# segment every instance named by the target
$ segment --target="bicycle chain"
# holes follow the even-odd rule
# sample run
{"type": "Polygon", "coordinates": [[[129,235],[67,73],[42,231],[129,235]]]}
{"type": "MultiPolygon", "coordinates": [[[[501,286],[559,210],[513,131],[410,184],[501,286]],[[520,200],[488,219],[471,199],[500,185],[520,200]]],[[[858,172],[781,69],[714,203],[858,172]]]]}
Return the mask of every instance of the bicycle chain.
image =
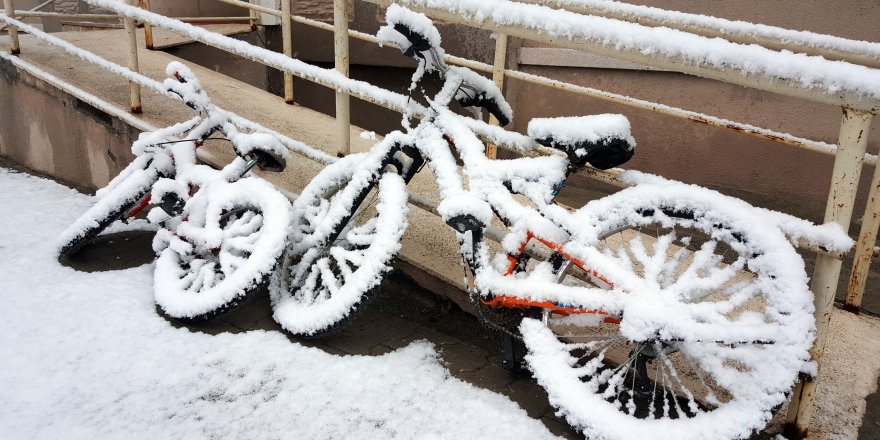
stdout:
{"type": "MultiPolygon", "coordinates": [[[[508,335],[518,340],[522,341],[522,335],[517,331],[513,330],[508,326],[498,323],[501,319],[495,319],[491,318],[485,314],[484,309],[490,308],[482,303],[479,293],[474,289],[469,287],[468,278],[468,272],[465,264],[462,265],[465,283],[465,289],[470,293],[469,297],[474,306],[475,313],[478,319],[483,326],[491,330],[508,335]]],[[[500,311],[494,315],[518,314],[520,319],[524,317],[524,313],[519,312],[506,308],[492,308],[491,309],[500,311]]]]}
{"type": "MultiPolygon", "coordinates": [[[[475,311],[479,320],[483,326],[490,329],[510,336],[518,340],[523,340],[522,335],[517,331],[497,322],[501,320],[500,318],[490,318],[484,314],[484,309],[487,308],[480,300],[478,295],[472,294],[471,296],[475,311]]],[[[500,311],[495,315],[500,315],[517,314],[520,321],[524,316],[524,314],[516,312],[510,309],[502,308],[492,308],[500,311]]]]}

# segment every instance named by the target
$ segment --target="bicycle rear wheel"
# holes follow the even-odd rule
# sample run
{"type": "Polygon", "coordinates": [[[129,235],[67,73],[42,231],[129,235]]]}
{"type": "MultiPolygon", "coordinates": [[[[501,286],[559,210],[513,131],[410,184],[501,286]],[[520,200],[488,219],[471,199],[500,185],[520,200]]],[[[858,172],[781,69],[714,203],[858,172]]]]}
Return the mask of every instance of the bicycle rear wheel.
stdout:
{"type": "Polygon", "coordinates": [[[812,305],[801,260],[778,230],[771,231],[751,218],[747,209],[722,209],[715,199],[741,206],[709,190],[681,192],[660,188],[631,188],[593,204],[587,224],[591,230],[565,247],[575,261],[564,263],[557,274],[563,284],[607,287],[590,275],[581,257],[588,245],[594,247],[616,265],[637,276],[657,295],[653,299],[635,292],[608,291],[629,298],[621,316],[613,317],[592,313],[547,316],[546,322],[525,318],[520,328],[529,353],[525,359],[554,404],[571,424],[592,438],[743,439],[766,425],[784,401],[808,359],[813,336],[812,305]],[[754,339],[759,333],[777,336],[771,340],[754,339]]]}
{"type": "Polygon", "coordinates": [[[378,174],[378,167],[363,155],[351,155],[327,167],[306,187],[294,203],[294,220],[292,224],[291,243],[269,287],[276,321],[289,332],[300,337],[317,338],[337,332],[358,316],[372,300],[385,273],[391,269],[392,262],[400,248],[400,242],[407,226],[407,197],[404,180],[395,173],[378,174]]]}
{"type": "Polygon", "coordinates": [[[211,194],[198,194],[194,197],[208,196],[207,204],[201,209],[193,209],[185,220],[172,231],[160,228],[153,248],[161,248],[154,274],[155,301],[170,317],[185,321],[200,321],[210,319],[235,307],[266,285],[269,276],[276,267],[286,245],[287,227],[291,219],[290,204],[286,197],[274,190],[269,183],[255,179],[244,179],[212,189],[211,194]]]}

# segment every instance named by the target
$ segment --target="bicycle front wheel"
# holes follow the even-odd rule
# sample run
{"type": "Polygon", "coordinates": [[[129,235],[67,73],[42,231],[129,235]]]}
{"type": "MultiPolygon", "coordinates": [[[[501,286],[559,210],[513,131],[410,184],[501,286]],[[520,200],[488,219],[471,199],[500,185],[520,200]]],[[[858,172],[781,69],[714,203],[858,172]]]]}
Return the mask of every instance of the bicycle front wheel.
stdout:
{"type": "Polygon", "coordinates": [[[294,203],[294,219],[292,224],[291,241],[277,273],[272,277],[270,288],[275,320],[288,331],[297,336],[315,338],[329,335],[343,328],[364,310],[374,296],[385,273],[390,270],[392,263],[400,248],[400,242],[407,226],[407,195],[404,180],[395,173],[380,174],[364,155],[351,155],[327,167],[306,187],[294,203]]]}
{"type": "Polygon", "coordinates": [[[227,311],[244,301],[266,284],[269,276],[276,267],[286,245],[287,227],[291,219],[290,204],[286,197],[274,190],[269,183],[255,179],[246,179],[212,188],[210,194],[198,194],[194,197],[208,196],[205,205],[193,210],[174,230],[159,229],[153,248],[161,248],[154,274],[154,290],[156,303],[171,317],[185,321],[207,320],[227,311]]]}
{"type": "Polygon", "coordinates": [[[558,268],[560,283],[606,287],[615,280],[598,280],[577,255],[587,255],[576,248],[593,246],[612,262],[642,280],[656,298],[634,292],[608,291],[629,297],[621,315],[611,316],[595,313],[549,314],[544,322],[525,318],[520,328],[529,351],[526,361],[554,404],[572,425],[582,430],[591,438],[622,439],[643,438],[694,439],[741,439],[764,427],[783,403],[809,358],[808,350],[813,340],[812,304],[801,260],[779,231],[756,222],[747,205],[708,190],[672,191],[668,188],[635,188],[622,191],[588,206],[587,233],[580,235],[584,243],[570,242],[566,247],[572,257],[558,268]],[[773,337],[756,339],[756,331],[773,337]]]}
{"type": "Polygon", "coordinates": [[[149,166],[149,159],[145,157],[139,157],[122,172],[126,175],[114,184],[99,192],[96,202],[72,224],[61,233],[57,239],[59,254],[65,256],[70,256],[75,254],[95,239],[99,234],[116,221],[128,217],[130,212],[146,200],[153,186],[160,176],[157,170],[149,166]]]}

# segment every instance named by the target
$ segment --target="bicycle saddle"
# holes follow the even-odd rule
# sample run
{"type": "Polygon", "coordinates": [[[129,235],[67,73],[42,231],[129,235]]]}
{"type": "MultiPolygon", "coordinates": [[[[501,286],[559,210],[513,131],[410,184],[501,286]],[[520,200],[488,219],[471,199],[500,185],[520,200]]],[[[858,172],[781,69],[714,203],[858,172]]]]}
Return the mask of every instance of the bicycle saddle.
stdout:
{"type": "Polygon", "coordinates": [[[286,166],[287,151],[277,138],[267,133],[254,132],[245,134],[238,133],[230,137],[233,147],[238,155],[245,158],[252,157],[257,160],[257,165],[261,170],[275,172],[280,172],[284,170],[286,166]]]}
{"type": "Polygon", "coordinates": [[[576,167],[581,167],[588,163],[596,168],[604,170],[618,166],[628,161],[634,153],[636,143],[631,134],[629,121],[625,116],[617,114],[602,114],[588,116],[549,118],[535,118],[528,123],[528,135],[537,142],[545,146],[557,149],[566,153],[571,164],[576,167]]]}

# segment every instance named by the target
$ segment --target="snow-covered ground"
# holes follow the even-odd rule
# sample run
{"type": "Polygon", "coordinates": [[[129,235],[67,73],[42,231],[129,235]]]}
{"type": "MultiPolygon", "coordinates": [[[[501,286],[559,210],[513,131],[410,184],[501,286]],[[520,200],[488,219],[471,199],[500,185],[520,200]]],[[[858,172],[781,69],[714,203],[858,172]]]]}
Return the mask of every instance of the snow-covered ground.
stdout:
{"type": "Polygon", "coordinates": [[[507,398],[452,378],[429,343],[417,343],[383,356],[336,356],[291,342],[280,333],[259,331],[212,336],[175,328],[155,313],[152,290],[152,264],[116,272],[81,273],[57,263],[53,238],[92,202],[90,198],[53,182],[0,168],[0,301],[3,317],[0,332],[0,439],[77,438],[300,438],[552,438],[544,426],[507,398]]]}

